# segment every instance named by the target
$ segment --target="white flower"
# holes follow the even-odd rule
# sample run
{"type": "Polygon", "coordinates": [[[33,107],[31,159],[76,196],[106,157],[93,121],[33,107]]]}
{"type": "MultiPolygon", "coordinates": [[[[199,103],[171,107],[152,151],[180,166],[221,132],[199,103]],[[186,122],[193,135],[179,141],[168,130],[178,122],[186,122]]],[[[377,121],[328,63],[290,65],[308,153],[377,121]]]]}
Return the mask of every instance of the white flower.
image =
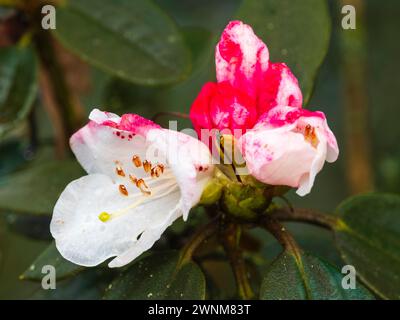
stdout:
{"type": "Polygon", "coordinates": [[[207,147],[198,140],[182,133],[161,128],[151,121],[134,114],[126,114],[121,117],[94,109],[89,117],[91,121],[71,137],[71,147],[78,160],[88,174],[70,183],[62,193],[55,206],[50,228],[58,249],[62,256],[76,264],[87,266],[94,266],[114,256],[108,267],[122,267],[153,246],[168,226],[181,216],[186,220],[190,209],[198,203],[205,185],[212,174],[211,156],[207,147]]]}

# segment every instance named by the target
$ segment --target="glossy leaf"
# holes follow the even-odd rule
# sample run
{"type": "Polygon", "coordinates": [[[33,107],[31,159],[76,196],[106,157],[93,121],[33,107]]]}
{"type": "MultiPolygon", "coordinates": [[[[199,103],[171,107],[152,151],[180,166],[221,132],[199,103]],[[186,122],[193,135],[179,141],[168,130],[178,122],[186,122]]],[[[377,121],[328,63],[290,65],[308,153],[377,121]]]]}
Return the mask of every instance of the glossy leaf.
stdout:
{"type": "Polygon", "coordinates": [[[354,266],[358,275],[366,284],[370,288],[379,295],[384,298],[393,299],[400,299],[400,197],[396,195],[378,194],[370,194],[356,196],[342,203],[337,209],[337,213],[342,220],[335,231],[336,242],[343,258],[347,263],[354,266]]]}
{"type": "Polygon", "coordinates": [[[11,47],[0,49],[0,137],[10,130],[14,128],[18,123],[26,118],[30,111],[36,96],[37,89],[36,78],[36,61],[32,50],[28,48],[11,47]]]}
{"type": "Polygon", "coordinates": [[[252,0],[244,0],[242,5],[238,13],[238,18],[251,25],[257,34],[267,45],[270,51],[271,61],[276,62],[285,62],[292,70],[299,80],[303,93],[305,103],[309,100],[313,87],[315,78],[318,70],[327,52],[330,38],[331,28],[331,24],[327,4],[325,0],[304,0],[300,1],[286,0],[270,0],[266,1],[252,0]]]}
{"type": "Polygon", "coordinates": [[[71,160],[69,161],[60,161],[48,162],[27,168],[27,169],[19,171],[9,176],[6,181],[0,187],[0,211],[6,212],[38,215],[42,214],[47,215],[52,213],[55,204],[59,196],[69,182],[83,175],[83,171],[76,161],[71,160]]]}
{"type": "Polygon", "coordinates": [[[183,265],[179,264],[179,252],[167,252],[165,253],[154,253],[138,261],[111,283],[105,295],[105,299],[163,299],[167,300],[186,299],[205,299],[205,279],[203,274],[199,267],[193,262],[189,262],[183,265]]]}
{"type": "Polygon", "coordinates": [[[278,257],[268,268],[265,276],[262,282],[260,293],[260,298],[267,300],[301,300],[305,299],[316,300],[355,300],[374,299],[371,295],[361,284],[356,283],[356,289],[343,289],[342,282],[344,275],[331,265],[309,254],[301,254],[301,262],[296,259],[290,252],[283,252],[278,257]]]}
{"type": "Polygon", "coordinates": [[[155,5],[147,0],[119,0],[115,1],[101,0],[68,0],[65,5],[57,9],[57,26],[55,34],[62,44],[77,54],[83,59],[109,73],[137,84],[154,85],[174,82],[182,79],[188,72],[190,64],[190,56],[185,46],[181,36],[172,20],[155,5]]]}
{"type": "Polygon", "coordinates": [[[84,267],[74,264],[66,260],[61,256],[53,242],[43,253],[39,255],[35,261],[28,267],[20,277],[21,280],[26,280],[41,281],[44,275],[42,271],[43,266],[48,265],[54,266],[56,273],[56,279],[63,279],[76,274],[84,269],[84,267]]]}

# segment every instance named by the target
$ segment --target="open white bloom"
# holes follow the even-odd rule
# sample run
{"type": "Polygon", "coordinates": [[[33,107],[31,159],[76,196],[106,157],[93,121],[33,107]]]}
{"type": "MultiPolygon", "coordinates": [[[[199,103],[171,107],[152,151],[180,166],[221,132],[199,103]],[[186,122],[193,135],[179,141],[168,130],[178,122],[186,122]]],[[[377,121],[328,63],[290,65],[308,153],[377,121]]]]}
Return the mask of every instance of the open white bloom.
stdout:
{"type": "Polygon", "coordinates": [[[55,206],[50,228],[58,249],[64,258],[82,266],[94,266],[114,256],[108,267],[122,267],[153,246],[168,226],[181,216],[186,220],[190,209],[199,202],[203,190],[213,171],[210,152],[202,142],[185,134],[161,128],[151,121],[134,114],[126,114],[121,117],[94,109],[89,117],[91,121],[71,137],[71,147],[78,160],[88,174],[70,183],[62,193],[55,206]]]}

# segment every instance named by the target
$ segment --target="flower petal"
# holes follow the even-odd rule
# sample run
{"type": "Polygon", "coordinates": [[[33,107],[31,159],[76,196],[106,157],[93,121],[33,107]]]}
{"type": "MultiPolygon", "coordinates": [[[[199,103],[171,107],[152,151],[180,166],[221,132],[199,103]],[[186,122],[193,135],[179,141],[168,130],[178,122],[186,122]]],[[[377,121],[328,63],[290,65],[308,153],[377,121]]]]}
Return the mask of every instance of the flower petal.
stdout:
{"type": "Polygon", "coordinates": [[[186,219],[191,208],[199,201],[204,187],[212,173],[211,156],[207,147],[198,140],[179,132],[163,129],[149,121],[136,115],[125,115],[121,117],[108,113],[95,110],[91,113],[91,122],[72,137],[71,146],[79,161],[87,171],[89,175],[70,183],[61,195],[55,207],[51,224],[51,231],[61,254],[67,259],[80,265],[93,266],[111,257],[117,257],[110,263],[110,267],[121,266],[131,261],[154,244],[169,225],[181,215],[186,219]]]}
{"type": "Polygon", "coordinates": [[[198,135],[201,139],[201,129],[207,129],[230,130],[231,135],[236,130],[240,130],[244,131],[248,128],[252,128],[258,117],[255,100],[240,90],[233,88],[231,84],[227,82],[216,83],[218,84],[210,83],[205,84],[199,95],[193,103],[190,112],[190,117],[198,135]]]}
{"type": "Polygon", "coordinates": [[[213,124],[212,120],[210,116],[210,108],[211,100],[215,94],[216,90],[217,84],[212,82],[208,82],[204,84],[200,92],[197,97],[192,104],[190,111],[190,118],[197,133],[200,138],[201,129],[209,129],[213,128],[213,124]]]}
{"type": "Polygon", "coordinates": [[[159,239],[161,235],[166,229],[169,226],[179,217],[181,216],[180,207],[179,203],[166,217],[167,218],[163,224],[158,225],[155,227],[147,230],[141,234],[140,240],[140,245],[132,246],[126,251],[122,254],[118,256],[109,263],[109,268],[121,267],[127,264],[132,261],[142,253],[146,251],[152,247],[155,242],[159,239]]]}
{"type": "Polygon", "coordinates": [[[298,81],[286,64],[282,63],[270,63],[269,67],[265,75],[262,86],[259,93],[258,102],[258,110],[259,114],[262,114],[277,106],[281,106],[302,107],[302,93],[299,87],[298,81]]]}
{"type": "MultiPolygon", "coordinates": [[[[132,162],[133,156],[138,156],[142,161],[147,160],[151,163],[160,163],[170,168],[175,178],[183,191],[186,207],[190,208],[199,200],[202,190],[202,180],[197,178],[197,174],[203,178],[203,174],[208,177],[212,174],[211,157],[209,150],[202,142],[185,134],[170,130],[160,128],[154,124],[148,123],[148,120],[136,116],[140,123],[144,123],[144,128],[139,125],[133,128],[136,131],[125,131],[118,129],[106,122],[97,123],[93,121],[76,133],[71,139],[71,146],[78,160],[88,173],[102,173],[112,177],[115,182],[120,179],[116,170],[116,163],[125,171],[125,175],[131,173],[138,178],[143,178],[143,167],[136,168],[132,162]],[[138,130],[141,134],[135,134],[138,130]]],[[[118,120],[113,116],[115,126],[120,127],[118,120]]]]}
{"type": "Polygon", "coordinates": [[[102,174],[90,174],[70,183],[63,192],[56,204],[50,228],[58,249],[63,256],[74,263],[85,266],[94,266],[113,256],[118,256],[135,247],[136,256],[131,256],[131,261],[150,247],[161,235],[164,230],[177,218],[182,214],[179,204],[181,195],[178,187],[164,184],[162,193],[166,195],[146,200],[138,189],[132,188],[128,197],[121,195],[111,178],[102,174]],[[99,215],[103,212],[114,214],[116,217],[104,222],[100,220],[99,215]],[[153,242],[149,243],[147,234],[152,234],[153,242]],[[139,204],[140,199],[145,202],[139,204]]]}
{"type": "Polygon", "coordinates": [[[70,142],[71,147],[77,159],[85,170],[89,173],[102,173],[111,176],[115,179],[119,179],[116,170],[117,163],[122,169],[129,167],[132,172],[135,176],[140,176],[143,170],[135,168],[132,163],[133,156],[137,155],[140,159],[144,160],[146,150],[147,146],[145,136],[150,129],[159,128],[159,126],[148,120],[137,115],[129,114],[122,117],[95,109],[91,113],[89,117],[91,121],[71,137],[70,142]]]}
{"type": "Polygon", "coordinates": [[[190,209],[199,201],[204,188],[206,184],[211,177],[213,172],[213,166],[210,152],[206,145],[197,139],[182,133],[165,129],[156,129],[148,131],[147,138],[152,145],[152,154],[159,153],[158,158],[165,158],[165,163],[171,170],[180,188],[182,197],[183,218],[186,220],[190,209]]]}
{"type": "Polygon", "coordinates": [[[302,196],[310,192],[316,176],[323,166],[326,160],[332,161],[336,160],[339,152],[335,138],[328,126],[324,115],[320,112],[311,112],[304,109],[288,107],[278,107],[273,109],[261,118],[253,130],[249,130],[238,142],[238,147],[244,156],[249,172],[259,180],[267,184],[276,185],[285,185],[298,188],[297,193],[302,196]]]}
{"type": "Polygon", "coordinates": [[[310,170],[310,163],[314,159],[315,151],[311,145],[305,142],[302,135],[286,130],[275,129],[265,131],[261,130],[257,131],[249,131],[238,144],[244,143],[244,147],[243,152],[250,174],[266,184],[275,185],[285,185],[293,187],[298,187],[302,176],[310,170]]]}
{"type": "Polygon", "coordinates": [[[220,41],[216,47],[216,73],[218,82],[228,81],[236,88],[240,89],[251,97],[256,98],[257,90],[261,79],[268,68],[269,62],[269,52],[267,47],[254,33],[251,27],[239,21],[232,21],[227,26],[223,32],[220,41]]]}

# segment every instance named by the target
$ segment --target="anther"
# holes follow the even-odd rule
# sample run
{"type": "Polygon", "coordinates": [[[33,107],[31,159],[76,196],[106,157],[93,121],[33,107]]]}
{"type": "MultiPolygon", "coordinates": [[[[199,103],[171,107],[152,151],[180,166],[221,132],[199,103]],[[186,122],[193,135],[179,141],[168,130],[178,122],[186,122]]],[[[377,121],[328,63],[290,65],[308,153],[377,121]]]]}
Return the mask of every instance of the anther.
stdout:
{"type": "Polygon", "coordinates": [[[136,185],[137,181],[137,178],[130,174],[129,177],[130,181],[136,185]]]}
{"type": "Polygon", "coordinates": [[[122,176],[120,177],[125,177],[125,173],[120,165],[117,165],[116,170],[117,175],[122,176]]]}
{"type": "Polygon", "coordinates": [[[132,161],[136,167],[140,167],[142,164],[140,157],[136,155],[134,155],[132,159],[132,161]]]}
{"type": "Polygon", "coordinates": [[[143,167],[145,172],[148,173],[151,171],[151,162],[150,162],[146,160],[143,162],[143,167]]]}
{"type": "Polygon", "coordinates": [[[138,181],[137,179],[136,185],[140,190],[143,194],[147,195],[151,195],[151,193],[149,189],[148,188],[148,187],[143,179],[139,179],[138,181]]]}
{"type": "Polygon", "coordinates": [[[160,166],[161,165],[158,165],[154,167],[151,170],[151,177],[153,178],[157,177],[157,178],[161,175],[163,170],[160,166]]]}
{"type": "Polygon", "coordinates": [[[307,141],[314,147],[316,148],[319,142],[315,132],[315,128],[314,128],[310,124],[306,125],[304,133],[305,139],[307,141]]]}
{"type": "Polygon", "coordinates": [[[127,196],[128,196],[128,191],[124,185],[119,185],[119,190],[122,195],[127,196]]]}
{"type": "Polygon", "coordinates": [[[159,176],[159,172],[157,171],[157,167],[153,167],[151,170],[151,177],[154,178],[159,176]]]}

